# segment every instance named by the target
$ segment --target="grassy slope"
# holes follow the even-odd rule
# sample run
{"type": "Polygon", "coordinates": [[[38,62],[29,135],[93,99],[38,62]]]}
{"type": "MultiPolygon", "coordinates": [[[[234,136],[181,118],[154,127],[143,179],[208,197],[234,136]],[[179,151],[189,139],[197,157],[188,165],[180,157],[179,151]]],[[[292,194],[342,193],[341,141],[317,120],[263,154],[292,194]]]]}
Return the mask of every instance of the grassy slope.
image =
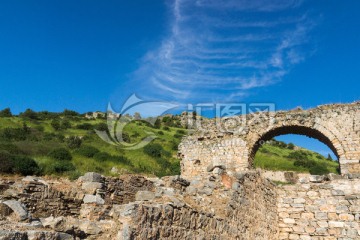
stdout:
{"type": "MultiPolygon", "coordinates": [[[[82,145],[89,145],[95,147],[101,151],[114,155],[127,157],[134,166],[130,166],[119,162],[107,161],[101,162],[94,159],[85,157],[77,154],[75,150],[71,150],[73,158],[72,162],[76,167],[76,173],[70,173],[78,175],[90,171],[96,171],[107,175],[111,175],[110,168],[115,167],[132,172],[140,171],[144,173],[157,175],[174,174],[179,174],[179,172],[173,172],[165,171],[158,163],[155,158],[149,156],[143,153],[143,149],[129,150],[125,150],[120,147],[109,144],[100,139],[92,130],[87,130],[77,129],[76,125],[87,123],[94,125],[107,121],[102,119],[92,120],[83,119],[70,120],[72,126],[70,129],[55,131],[51,125],[51,120],[24,120],[18,117],[13,117],[9,118],[0,118],[0,129],[7,128],[18,128],[22,126],[24,121],[30,128],[43,128],[43,133],[55,133],[60,134],[66,137],[73,136],[78,136],[85,137],[83,141],[82,145]]],[[[140,122],[132,122],[126,126],[125,131],[130,137],[132,142],[140,141],[146,135],[146,131],[154,132],[157,137],[154,142],[161,144],[164,149],[167,153],[166,159],[170,162],[175,164],[180,162],[176,157],[177,150],[173,149],[174,141],[176,145],[180,142],[180,138],[175,138],[176,131],[182,128],[169,127],[169,130],[157,129],[151,128],[140,122]],[[158,132],[163,131],[163,135],[158,132]]],[[[66,143],[55,139],[48,141],[41,140],[39,141],[15,141],[13,143],[22,149],[36,161],[45,171],[48,166],[55,161],[48,157],[47,153],[56,148],[62,147],[66,147],[66,143]]]]}
{"type": "MultiPolygon", "coordinates": [[[[297,151],[285,148],[281,148],[281,147],[268,144],[264,144],[259,150],[256,155],[254,163],[255,167],[271,170],[280,171],[288,171],[305,172],[309,172],[309,169],[302,167],[296,166],[292,163],[296,160],[288,157],[292,152],[297,151]]],[[[308,160],[312,160],[321,165],[326,167],[329,171],[333,173],[337,173],[338,163],[334,161],[330,161],[321,155],[315,152],[304,149],[300,149],[308,153],[307,158],[308,160]]]]}

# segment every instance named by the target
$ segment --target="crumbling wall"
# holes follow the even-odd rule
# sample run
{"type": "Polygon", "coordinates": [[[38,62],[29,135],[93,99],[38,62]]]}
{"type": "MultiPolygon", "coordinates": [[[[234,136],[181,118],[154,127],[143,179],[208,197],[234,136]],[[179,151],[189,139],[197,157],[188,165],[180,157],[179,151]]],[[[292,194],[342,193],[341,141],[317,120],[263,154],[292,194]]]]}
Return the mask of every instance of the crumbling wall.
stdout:
{"type": "Polygon", "coordinates": [[[195,182],[191,181],[187,189],[181,196],[169,194],[162,195],[162,201],[158,201],[142,203],[135,203],[128,206],[126,223],[120,234],[124,239],[277,239],[277,224],[276,193],[275,186],[270,182],[260,177],[259,173],[255,172],[250,172],[243,174],[237,174],[236,177],[230,177],[226,175],[211,176],[209,181],[204,180],[205,184],[199,184],[195,179],[195,182]],[[194,192],[193,186],[197,186],[194,192]]]}

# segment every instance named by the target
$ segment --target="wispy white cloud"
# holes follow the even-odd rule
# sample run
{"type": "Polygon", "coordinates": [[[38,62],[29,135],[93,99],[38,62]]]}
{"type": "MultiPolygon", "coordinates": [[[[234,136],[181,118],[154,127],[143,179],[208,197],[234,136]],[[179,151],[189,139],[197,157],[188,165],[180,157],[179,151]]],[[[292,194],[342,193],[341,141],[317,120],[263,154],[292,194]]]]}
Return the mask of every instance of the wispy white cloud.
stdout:
{"type": "Polygon", "coordinates": [[[309,43],[309,32],[314,26],[314,22],[302,7],[303,0],[174,0],[168,5],[173,17],[169,20],[170,26],[168,35],[164,37],[159,47],[148,52],[141,61],[140,66],[134,76],[142,82],[138,87],[143,89],[142,94],[151,97],[160,97],[164,99],[180,101],[206,101],[210,99],[224,99],[246,97],[253,88],[265,87],[278,82],[289,72],[292,66],[304,60],[307,55],[306,47],[309,43]]]}

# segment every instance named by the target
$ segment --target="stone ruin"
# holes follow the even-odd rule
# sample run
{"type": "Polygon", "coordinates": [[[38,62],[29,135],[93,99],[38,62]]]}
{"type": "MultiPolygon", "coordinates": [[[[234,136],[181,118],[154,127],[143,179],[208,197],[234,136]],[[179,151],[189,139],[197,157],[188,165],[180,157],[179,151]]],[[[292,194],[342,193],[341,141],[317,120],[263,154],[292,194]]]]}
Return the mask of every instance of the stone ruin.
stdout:
{"type": "Polygon", "coordinates": [[[96,173],[87,173],[76,181],[61,179],[30,177],[2,177],[0,181],[0,239],[29,239],[33,240],[46,239],[112,239],[116,240],[145,239],[211,239],[215,240],[230,239],[248,240],[259,239],[313,239],[317,240],[348,239],[360,239],[360,175],[358,169],[359,129],[357,120],[359,104],[326,106],[303,112],[290,112],[289,122],[268,131],[259,127],[257,135],[249,129],[245,135],[221,134],[208,128],[209,133],[196,132],[182,140],[179,155],[182,159],[182,175],[164,177],[160,179],[134,175],[124,175],[117,177],[105,177],[96,173]],[[257,146],[252,144],[289,129],[293,132],[307,129],[303,134],[317,136],[322,141],[332,145],[339,157],[342,171],[341,175],[329,174],[325,176],[315,176],[290,172],[271,172],[250,169],[253,153],[257,146]],[[234,138],[249,141],[242,150],[248,152],[242,156],[235,145],[222,145],[220,140],[234,138]],[[326,122],[326,118],[332,119],[336,123],[326,122]],[[314,116],[308,120],[303,116],[314,116]],[[304,127],[294,126],[301,123],[304,127]],[[334,106],[338,106],[337,113],[334,106]]]}

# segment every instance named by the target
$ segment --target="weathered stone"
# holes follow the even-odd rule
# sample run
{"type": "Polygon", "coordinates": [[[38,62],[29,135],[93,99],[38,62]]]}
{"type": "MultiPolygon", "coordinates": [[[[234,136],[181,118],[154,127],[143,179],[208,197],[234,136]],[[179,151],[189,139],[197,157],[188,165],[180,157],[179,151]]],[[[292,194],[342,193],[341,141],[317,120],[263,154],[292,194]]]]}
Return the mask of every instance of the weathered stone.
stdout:
{"type": "Polygon", "coordinates": [[[101,204],[99,205],[105,204],[104,198],[103,200],[99,195],[94,195],[86,194],[84,197],[83,202],[86,204],[90,203],[101,204]]]}
{"type": "Polygon", "coordinates": [[[82,176],[81,180],[85,182],[96,182],[101,183],[103,182],[103,178],[100,174],[93,172],[88,172],[87,174],[86,172],[84,176],[82,176]]]}
{"type": "Polygon", "coordinates": [[[84,192],[88,194],[95,194],[98,189],[102,189],[104,185],[102,184],[104,183],[96,182],[84,182],[83,181],[81,189],[85,191],[84,192]]]}
{"type": "Polygon", "coordinates": [[[320,183],[324,181],[325,180],[325,176],[314,175],[310,175],[309,177],[309,181],[315,183],[320,183]]]}
{"type": "Polygon", "coordinates": [[[154,199],[155,197],[155,196],[154,192],[148,191],[138,191],[135,196],[136,201],[149,201],[154,199]]]}
{"type": "Polygon", "coordinates": [[[29,216],[29,215],[25,207],[25,206],[18,201],[14,200],[9,200],[1,203],[2,204],[4,204],[10,208],[16,215],[20,220],[26,220],[29,216]]]}

